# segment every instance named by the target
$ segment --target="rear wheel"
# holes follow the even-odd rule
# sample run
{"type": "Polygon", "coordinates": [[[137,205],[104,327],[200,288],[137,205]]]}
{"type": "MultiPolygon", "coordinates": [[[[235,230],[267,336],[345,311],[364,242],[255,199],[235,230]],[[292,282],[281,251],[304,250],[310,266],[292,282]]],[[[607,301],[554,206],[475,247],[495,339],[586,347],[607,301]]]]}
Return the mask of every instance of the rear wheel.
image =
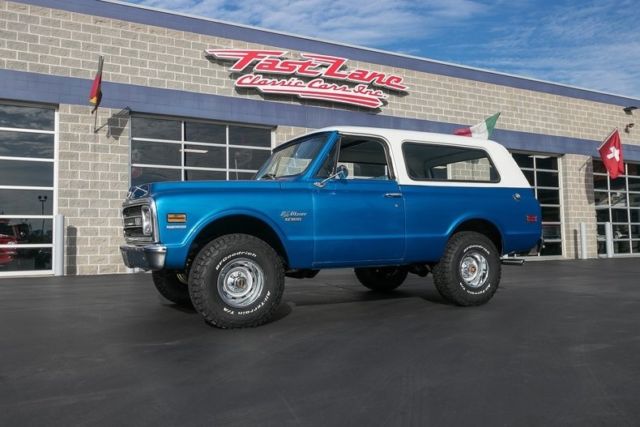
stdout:
{"type": "Polygon", "coordinates": [[[232,328],[253,327],[267,322],[280,303],[284,288],[284,271],[281,258],[270,245],[255,237],[243,234],[231,234],[214,239],[200,251],[193,262],[189,278],[189,292],[195,308],[203,315],[207,323],[220,328],[232,328]]]}
{"type": "Polygon", "coordinates": [[[372,290],[385,292],[393,290],[399,287],[403,283],[408,274],[407,268],[397,267],[376,267],[374,268],[358,268],[354,269],[356,277],[366,287],[372,290]]]}
{"type": "Polygon", "coordinates": [[[187,277],[184,273],[171,270],[160,270],[152,272],[152,277],[155,287],[161,295],[170,301],[183,306],[192,306],[188,289],[187,277]]]}
{"type": "Polygon", "coordinates": [[[465,306],[480,305],[489,301],[495,293],[498,287],[501,275],[501,267],[499,255],[492,241],[484,235],[476,232],[467,231],[455,234],[449,241],[442,259],[433,269],[433,276],[435,285],[440,294],[447,300],[458,305],[465,306]]]}

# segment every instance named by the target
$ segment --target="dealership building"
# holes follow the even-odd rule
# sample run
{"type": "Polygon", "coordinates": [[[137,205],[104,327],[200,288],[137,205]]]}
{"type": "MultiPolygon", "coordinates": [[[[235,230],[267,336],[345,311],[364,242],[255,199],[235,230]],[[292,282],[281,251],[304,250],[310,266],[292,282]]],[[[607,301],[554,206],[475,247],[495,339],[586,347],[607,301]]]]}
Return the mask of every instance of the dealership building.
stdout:
{"type": "Polygon", "coordinates": [[[615,257],[640,255],[640,126],[632,127],[640,113],[638,99],[424,59],[189,16],[112,1],[88,0],[0,0],[0,276],[53,274],[56,260],[64,260],[65,274],[127,273],[118,249],[123,242],[121,206],[130,185],[163,180],[249,180],[275,146],[295,136],[329,125],[355,125],[449,133],[501,112],[493,138],[509,149],[535,190],[541,205],[546,245],[539,258],[552,259],[596,258],[607,255],[606,233],[611,236],[609,249],[615,257]],[[625,164],[624,174],[613,180],[608,177],[596,149],[615,127],[620,130],[625,164]],[[95,115],[87,101],[100,56],[104,56],[102,101],[95,115]],[[55,227],[64,215],[64,226],[55,227]]]}

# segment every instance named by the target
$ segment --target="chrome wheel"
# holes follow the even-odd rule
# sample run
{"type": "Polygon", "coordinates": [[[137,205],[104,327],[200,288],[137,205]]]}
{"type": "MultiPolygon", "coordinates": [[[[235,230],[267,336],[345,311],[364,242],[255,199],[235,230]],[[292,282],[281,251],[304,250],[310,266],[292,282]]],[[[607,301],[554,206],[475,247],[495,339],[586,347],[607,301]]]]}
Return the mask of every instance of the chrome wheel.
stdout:
{"type": "Polygon", "coordinates": [[[256,301],[261,294],[264,287],[264,273],[260,266],[252,260],[245,258],[237,258],[232,260],[222,268],[218,276],[218,281],[217,286],[219,295],[227,305],[237,308],[247,307],[256,301]]]}
{"type": "Polygon", "coordinates": [[[489,263],[483,254],[476,251],[472,251],[466,254],[465,254],[460,263],[460,275],[465,285],[471,288],[478,288],[484,285],[489,275],[489,263]]]}

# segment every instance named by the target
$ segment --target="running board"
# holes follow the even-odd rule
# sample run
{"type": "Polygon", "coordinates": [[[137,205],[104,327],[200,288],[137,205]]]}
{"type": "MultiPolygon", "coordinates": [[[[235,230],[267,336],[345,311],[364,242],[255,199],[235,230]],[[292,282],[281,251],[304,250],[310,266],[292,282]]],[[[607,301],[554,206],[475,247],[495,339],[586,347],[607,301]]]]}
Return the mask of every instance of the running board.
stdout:
{"type": "Polygon", "coordinates": [[[514,265],[521,266],[525,263],[525,259],[519,258],[502,258],[500,262],[504,265],[514,265]]]}

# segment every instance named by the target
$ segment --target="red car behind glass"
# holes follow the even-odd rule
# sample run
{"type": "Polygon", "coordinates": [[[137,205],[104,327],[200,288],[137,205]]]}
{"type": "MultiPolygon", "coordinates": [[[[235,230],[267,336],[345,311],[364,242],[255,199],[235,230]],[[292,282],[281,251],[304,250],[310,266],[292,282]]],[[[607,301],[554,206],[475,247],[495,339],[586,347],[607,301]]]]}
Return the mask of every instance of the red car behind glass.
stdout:
{"type": "MultiPolygon", "coordinates": [[[[16,228],[14,225],[10,225],[6,223],[0,222],[0,245],[15,245],[18,243],[18,239],[16,236],[16,228]]],[[[14,260],[17,255],[17,249],[15,248],[0,247],[0,267],[4,266],[10,263],[14,260]]]]}

